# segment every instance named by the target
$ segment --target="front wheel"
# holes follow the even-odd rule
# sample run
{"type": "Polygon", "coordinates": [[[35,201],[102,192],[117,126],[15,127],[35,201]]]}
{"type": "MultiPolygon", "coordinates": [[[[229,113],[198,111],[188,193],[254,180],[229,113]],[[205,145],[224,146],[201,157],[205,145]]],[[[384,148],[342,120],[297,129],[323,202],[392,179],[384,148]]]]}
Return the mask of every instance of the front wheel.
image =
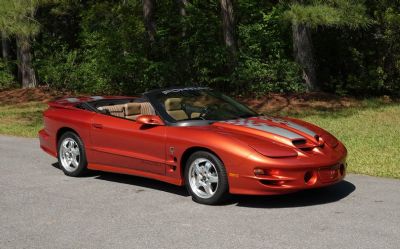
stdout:
{"type": "Polygon", "coordinates": [[[87,164],[84,146],[81,140],[78,135],[72,132],[66,132],[60,137],[58,144],[58,160],[59,164],[65,175],[77,177],[82,175],[86,172],[87,168],[87,164]]]}
{"type": "Polygon", "coordinates": [[[197,203],[212,205],[220,203],[227,199],[229,195],[228,190],[229,189],[227,176],[225,168],[220,159],[213,154],[205,151],[199,151],[192,154],[188,160],[185,169],[185,180],[186,186],[194,201],[199,202],[197,203]]]}

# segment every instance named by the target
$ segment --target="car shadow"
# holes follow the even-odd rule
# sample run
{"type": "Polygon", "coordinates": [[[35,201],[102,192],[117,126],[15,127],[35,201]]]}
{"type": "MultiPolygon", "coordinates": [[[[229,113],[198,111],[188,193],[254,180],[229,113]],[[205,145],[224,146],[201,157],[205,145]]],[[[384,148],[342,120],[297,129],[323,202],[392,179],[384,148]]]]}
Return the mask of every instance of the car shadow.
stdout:
{"type": "MultiPolygon", "coordinates": [[[[326,204],[336,202],[347,197],[356,190],[356,186],[346,180],[331,186],[317,189],[311,189],[289,194],[270,196],[256,196],[234,195],[226,202],[222,204],[222,206],[235,205],[239,207],[258,208],[290,208],[306,206],[312,206],[326,204]]],[[[125,184],[147,188],[187,197],[189,196],[186,188],[151,179],[129,175],[96,171],[89,171],[84,177],[90,177],[95,179],[125,184]]],[[[58,163],[53,163],[52,166],[58,169],[60,168],[58,163]]]]}
{"type": "Polygon", "coordinates": [[[159,181],[146,178],[129,175],[118,174],[105,172],[98,172],[98,175],[94,177],[95,179],[109,181],[126,184],[157,190],[174,194],[186,197],[190,195],[187,192],[186,188],[166,183],[159,181]]]}
{"type": "MultiPolygon", "coordinates": [[[[190,196],[189,195],[185,187],[182,187],[155,180],[131,175],[127,175],[115,173],[106,172],[90,170],[85,175],[80,178],[84,177],[93,178],[99,180],[114,182],[124,184],[157,190],[174,194],[186,197],[190,196]]],[[[53,167],[60,169],[58,162],[52,164],[53,167]]]]}
{"type": "Polygon", "coordinates": [[[247,196],[241,195],[233,196],[227,205],[231,204],[242,207],[257,208],[290,208],[306,206],[312,206],[326,204],[336,202],[347,197],[356,190],[356,186],[350,182],[344,180],[334,185],[322,188],[305,190],[298,192],[284,195],[264,196],[247,196]]]}

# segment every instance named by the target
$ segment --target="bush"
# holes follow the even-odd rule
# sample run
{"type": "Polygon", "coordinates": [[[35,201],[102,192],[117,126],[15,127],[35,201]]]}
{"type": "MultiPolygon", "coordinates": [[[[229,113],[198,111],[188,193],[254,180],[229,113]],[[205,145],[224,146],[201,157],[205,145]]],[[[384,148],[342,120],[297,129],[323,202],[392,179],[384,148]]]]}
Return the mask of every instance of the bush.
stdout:
{"type": "Polygon", "coordinates": [[[17,87],[16,86],[15,80],[13,76],[13,75],[9,66],[5,61],[0,59],[0,90],[4,90],[17,87]]]}

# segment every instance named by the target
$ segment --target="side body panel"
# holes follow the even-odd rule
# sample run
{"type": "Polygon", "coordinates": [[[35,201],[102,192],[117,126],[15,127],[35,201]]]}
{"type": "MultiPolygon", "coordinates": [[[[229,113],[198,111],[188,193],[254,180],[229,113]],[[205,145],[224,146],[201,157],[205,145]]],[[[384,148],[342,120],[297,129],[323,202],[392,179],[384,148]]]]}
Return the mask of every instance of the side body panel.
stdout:
{"type": "Polygon", "coordinates": [[[161,126],[147,127],[131,120],[100,114],[95,114],[92,119],[92,125],[90,130],[91,144],[93,145],[87,148],[88,163],[92,164],[123,168],[163,175],[165,175],[165,136],[166,126],[161,126]]]}

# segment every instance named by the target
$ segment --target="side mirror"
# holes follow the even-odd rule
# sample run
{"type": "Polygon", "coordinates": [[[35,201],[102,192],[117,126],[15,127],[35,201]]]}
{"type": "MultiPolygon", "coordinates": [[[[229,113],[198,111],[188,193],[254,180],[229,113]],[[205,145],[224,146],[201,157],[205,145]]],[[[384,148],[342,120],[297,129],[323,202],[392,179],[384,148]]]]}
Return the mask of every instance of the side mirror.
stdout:
{"type": "Polygon", "coordinates": [[[163,121],[161,120],[159,116],[155,115],[140,115],[140,116],[136,118],[136,122],[140,124],[154,126],[161,126],[165,125],[163,121]]]}

